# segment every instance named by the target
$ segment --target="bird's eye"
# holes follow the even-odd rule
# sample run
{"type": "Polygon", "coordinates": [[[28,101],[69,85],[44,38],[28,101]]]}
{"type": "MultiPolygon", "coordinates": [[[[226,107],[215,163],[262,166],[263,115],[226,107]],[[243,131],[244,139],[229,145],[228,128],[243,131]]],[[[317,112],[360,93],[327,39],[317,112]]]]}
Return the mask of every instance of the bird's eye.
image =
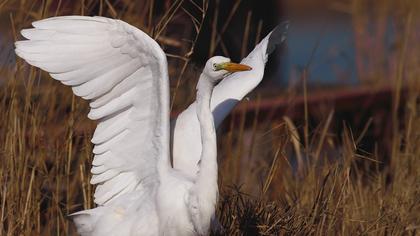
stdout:
{"type": "Polygon", "coordinates": [[[217,64],[215,62],[213,65],[213,69],[216,70],[217,70],[217,64]]]}

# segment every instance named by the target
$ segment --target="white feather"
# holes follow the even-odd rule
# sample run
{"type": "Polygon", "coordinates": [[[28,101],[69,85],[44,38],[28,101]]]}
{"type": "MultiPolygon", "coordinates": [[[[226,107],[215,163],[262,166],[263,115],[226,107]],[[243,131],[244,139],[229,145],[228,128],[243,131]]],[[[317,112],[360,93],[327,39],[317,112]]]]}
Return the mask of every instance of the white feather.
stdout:
{"type": "Polygon", "coordinates": [[[106,142],[95,145],[95,146],[92,151],[95,154],[101,154],[111,150],[113,147],[120,143],[122,143],[119,145],[123,145],[122,141],[126,138],[127,134],[131,131],[128,130],[123,131],[125,132],[120,133],[112,138],[106,142]]]}
{"type": "MultiPolygon", "coordinates": [[[[128,90],[132,88],[136,85],[138,95],[141,99],[145,98],[144,94],[150,93],[154,85],[153,82],[153,76],[149,68],[145,67],[142,67],[134,73],[118,84],[108,93],[99,98],[93,100],[90,104],[91,108],[96,108],[104,105],[119,97],[123,92],[128,90]]],[[[145,112],[146,114],[146,109],[145,112]]]]}
{"type": "Polygon", "coordinates": [[[116,55],[113,54],[109,56],[105,56],[99,60],[93,61],[90,63],[86,64],[86,66],[76,70],[63,73],[50,74],[53,78],[62,81],[66,85],[73,86],[81,84],[91,80],[100,76],[108,72],[110,67],[111,68],[117,67],[130,61],[131,59],[129,56],[121,55],[118,51],[116,55]]]}
{"type": "MultiPolygon", "coordinates": [[[[118,114],[111,115],[101,120],[96,129],[93,138],[97,137],[97,135],[100,140],[99,136],[100,136],[113,126],[120,126],[129,127],[126,125],[120,125],[123,124],[127,124],[130,122],[127,118],[132,111],[132,108],[131,108],[120,111],[118,114]]],[[[92,143],[96,144],[96,141],[92,143]]]]}
{"type": "Polygon", "coordinates": [[[94,158],[93,162],[92,163],[93,166],[97,166],[102,165],[106,162],[113,158],[113,156],[111,152],[106,152],[104,153],[95,155],[94,158]]]}
{"type": "MultiPolygon", "coordinates": [[[[51,76],[65,84],[71,86],[75,94],[86,99],[95,99],[89,117],[101,120],[92,141],[97,144],[94,148],[95,157],[94,164],[101,163],[100,167],[93,168],[94,173],[91,183],[102,183],[110,180],[122,171],[138,177],[127,179],[127,186],[138,186],[143,184],[139,182],[143,177],[143,168],[157,168],[159,158],[165,159],[162,163],[169,165],[168,145],[166,141],[169,137],[169,95],[159,96],[153,92],[161,90],[164,95],[168,90],[168,81],[166,64],[166,57],[156,42],[143,33],[138,34],[142,37],[133,37],[133,31],[140,31],[133,27],[127,27],[125,22],[99,17],[67,16],[44,19],[33,23],[34,28],[22,30],[22,35],[29,40],[16,42],[16,53],[31,64],[50,72],[51,76]],[[149,105],[141,109],[134,107],[133,100],[142,98],[146,101],[155,100],[162,109],[152,110],[149,105]],[[132,120],[130,114],[135,114],[151,120],[143,128],[138,121],[132,120]],[[143,90],[144,80],[159,80],[159,83],[146,83],[152,86],[160,86],[153,89],[143,90]],[[139,146],[135,137],[144,137],[148,135],[151,142],[139,146]],[[138,153],[153,154],[158,156],[137,156],[127,161],[124,157],[131,156],[133,152],[138,153]],[[121,142],[131,148],[128,153],[121,153],[121,142]],[[136,169],[131,168],[136,159],[138,163],[150,162],[155,164],[144,166],[135,163],[136,169]],[[138,48],[134,41],[144,41],[141,45],[149,45],[145,48],[138,48]],[[151,151],[156,144],[162,145],[161,152],[151,151]],[[145,61],[146,55],[155,55],[153,60],[145,61]],[[130,48],[130,52],[121,53],[121,48],[130,48]],[[141,96],[134,92],[143,91],[141,96]],[[118,166],[119,170],[109,169],[118,166]],[[154,135],[157,129],[160,135],[154,135]],[[153,139],[162,139],[162,141],[153,141],[153,139]],[[110,161],[105,165],[105,159],[110,161]]],[[[96,197],[102,202],[108,202],[115,194],[107,194],[103,196],[97,192],[96,197]]],[[[121,193],[124,189],[118,181],[113,181],[105,185],[111,188],[115,187],[121,193]]],[[[123,192],[133,191],[131,187],[123,192]]]]}
{"type": "Polygon", "coordinates": [[[93,175],[90,182],[92,184],[97,184],[102,183],[108,180],[113,178],[114,177],[118,174],[120,173],[120,171],[111,169],[112,170],[107,170],[107,171],[98,175],[93,175]]]}

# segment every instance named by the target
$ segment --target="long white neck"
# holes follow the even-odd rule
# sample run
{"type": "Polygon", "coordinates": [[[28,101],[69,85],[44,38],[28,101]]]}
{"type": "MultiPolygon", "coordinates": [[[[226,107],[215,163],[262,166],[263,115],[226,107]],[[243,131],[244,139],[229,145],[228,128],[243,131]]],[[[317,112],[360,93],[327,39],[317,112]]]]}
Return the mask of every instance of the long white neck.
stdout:
{"type": "Polygon", "coordinates": [[[199,165],[199,171],[195,180],[194,193],[196,198],[199,215],[199,219],[201,226],[198,230],[200,234],[209,230],[211,218],[214,214],[216,206],[218,193],[218,183],[217,146],[216,135],[213,118],[210,106],[211,97],[214,86],[213,82],[207,78],[207,75],[203,74],[200,77],[197,87],[197,100],[196,98],[197,106],[197,115],[200,125],[202,149],[199,165]]]}
{"type": "Polygon", "coordinates": [[[196,183],[206,189],[210,186],[215,186],[217,189],[217,147],[215,127],[210,105],[211,98],[214,85],[209,79],[207,79],[205,74],[201,74],[197,87],[197,111],[197,117],[199,121],[200,125],[202,148],[200,159],[199,168],[199,172],[197,176],[196,183]]]}

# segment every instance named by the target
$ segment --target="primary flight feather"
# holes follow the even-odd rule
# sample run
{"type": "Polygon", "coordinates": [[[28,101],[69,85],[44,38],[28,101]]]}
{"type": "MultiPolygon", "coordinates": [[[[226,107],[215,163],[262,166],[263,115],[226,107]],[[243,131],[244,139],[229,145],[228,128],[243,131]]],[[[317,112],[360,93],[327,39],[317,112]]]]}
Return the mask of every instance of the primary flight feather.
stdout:
{"type": "MultiPolygon", "coordinates": [[[[273,35],[279,35],[280,30],[265,38],[241,64],[231,63],[229,59],[222,57],[213,57],[207,63],[197,85],[197,100],[174,123],[173,168],[170,161],[169,88],[166,56],[158,44],[142,31],[122,21],[101,17],[65,16],[45,19],[33,23],[34,28],[22,30],[22,34],[27,40],[16,42],[16,53],[30,64],[46,71],[55,79],[66,85],[71,86],[74,94],[90,101],[89,118],[99,122],[92,139],[94,157],[91,170],[92,174],[91,184],[97,184],[94,196],[97,208],[72,214],[80,235],[205,235],[209,233],[211,221],[214,215],[217,198],[217,154],[215,128],[239,100],[255,87],[262,79],[265,64],[273,44],[273,35]],[[227,93],[237,79],[243,86],[227,93]],[[217,81],[224,80],[216,86],[217,81]],[[228,100],[233,102],[223,103],[228,100]]],[[[276,43],[284,42],[282,38],[276,43]]]]}

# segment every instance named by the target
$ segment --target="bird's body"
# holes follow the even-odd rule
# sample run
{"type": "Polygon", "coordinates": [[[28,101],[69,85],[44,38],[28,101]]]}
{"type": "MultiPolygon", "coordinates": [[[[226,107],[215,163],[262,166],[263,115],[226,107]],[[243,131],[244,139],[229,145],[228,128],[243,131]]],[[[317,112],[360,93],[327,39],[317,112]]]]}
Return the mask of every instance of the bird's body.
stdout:
{"type": "Polygon", "coordinates": [[[97,184],[94,197],[98,207],[76,213],[72,215],[80,234],[88,236],[113,235],[125,236],[148,235],[207,235],[214,215],[218,196],[217,177],[217,149],[215,128],[241,98],[261,81],[270,43],[269,36],[251,53],[247,60],[251,66],[258,65],[255,70],[256,74],[245,72],[230,75],[218,85],[214,91],[217,95],[212,97],[214,87],[227,73],[249,70],[247,66],[231,63],[227,58],[213,57],[207,63],[197,85],[197,100],[177,120],[174,131],[174,168],[170,162],[169,89],[166,56],[157,43],[141,31],[122,21],[99,17],[68,16],[51,18],[33,23],[34,29],[23,30],[22,35],[29,40],[16,42],[16,53],[30,64],[49,72],[51,76],[64,84],[72,87],[74,94],[90,101],[91,110],[88,117],[99,122],[92,139],[94,145],[91,184],[97,184]],[[232,89],[235,76],[243,73],[245,86],[232,96],[227,96],[226,88],[232,89]]]}

